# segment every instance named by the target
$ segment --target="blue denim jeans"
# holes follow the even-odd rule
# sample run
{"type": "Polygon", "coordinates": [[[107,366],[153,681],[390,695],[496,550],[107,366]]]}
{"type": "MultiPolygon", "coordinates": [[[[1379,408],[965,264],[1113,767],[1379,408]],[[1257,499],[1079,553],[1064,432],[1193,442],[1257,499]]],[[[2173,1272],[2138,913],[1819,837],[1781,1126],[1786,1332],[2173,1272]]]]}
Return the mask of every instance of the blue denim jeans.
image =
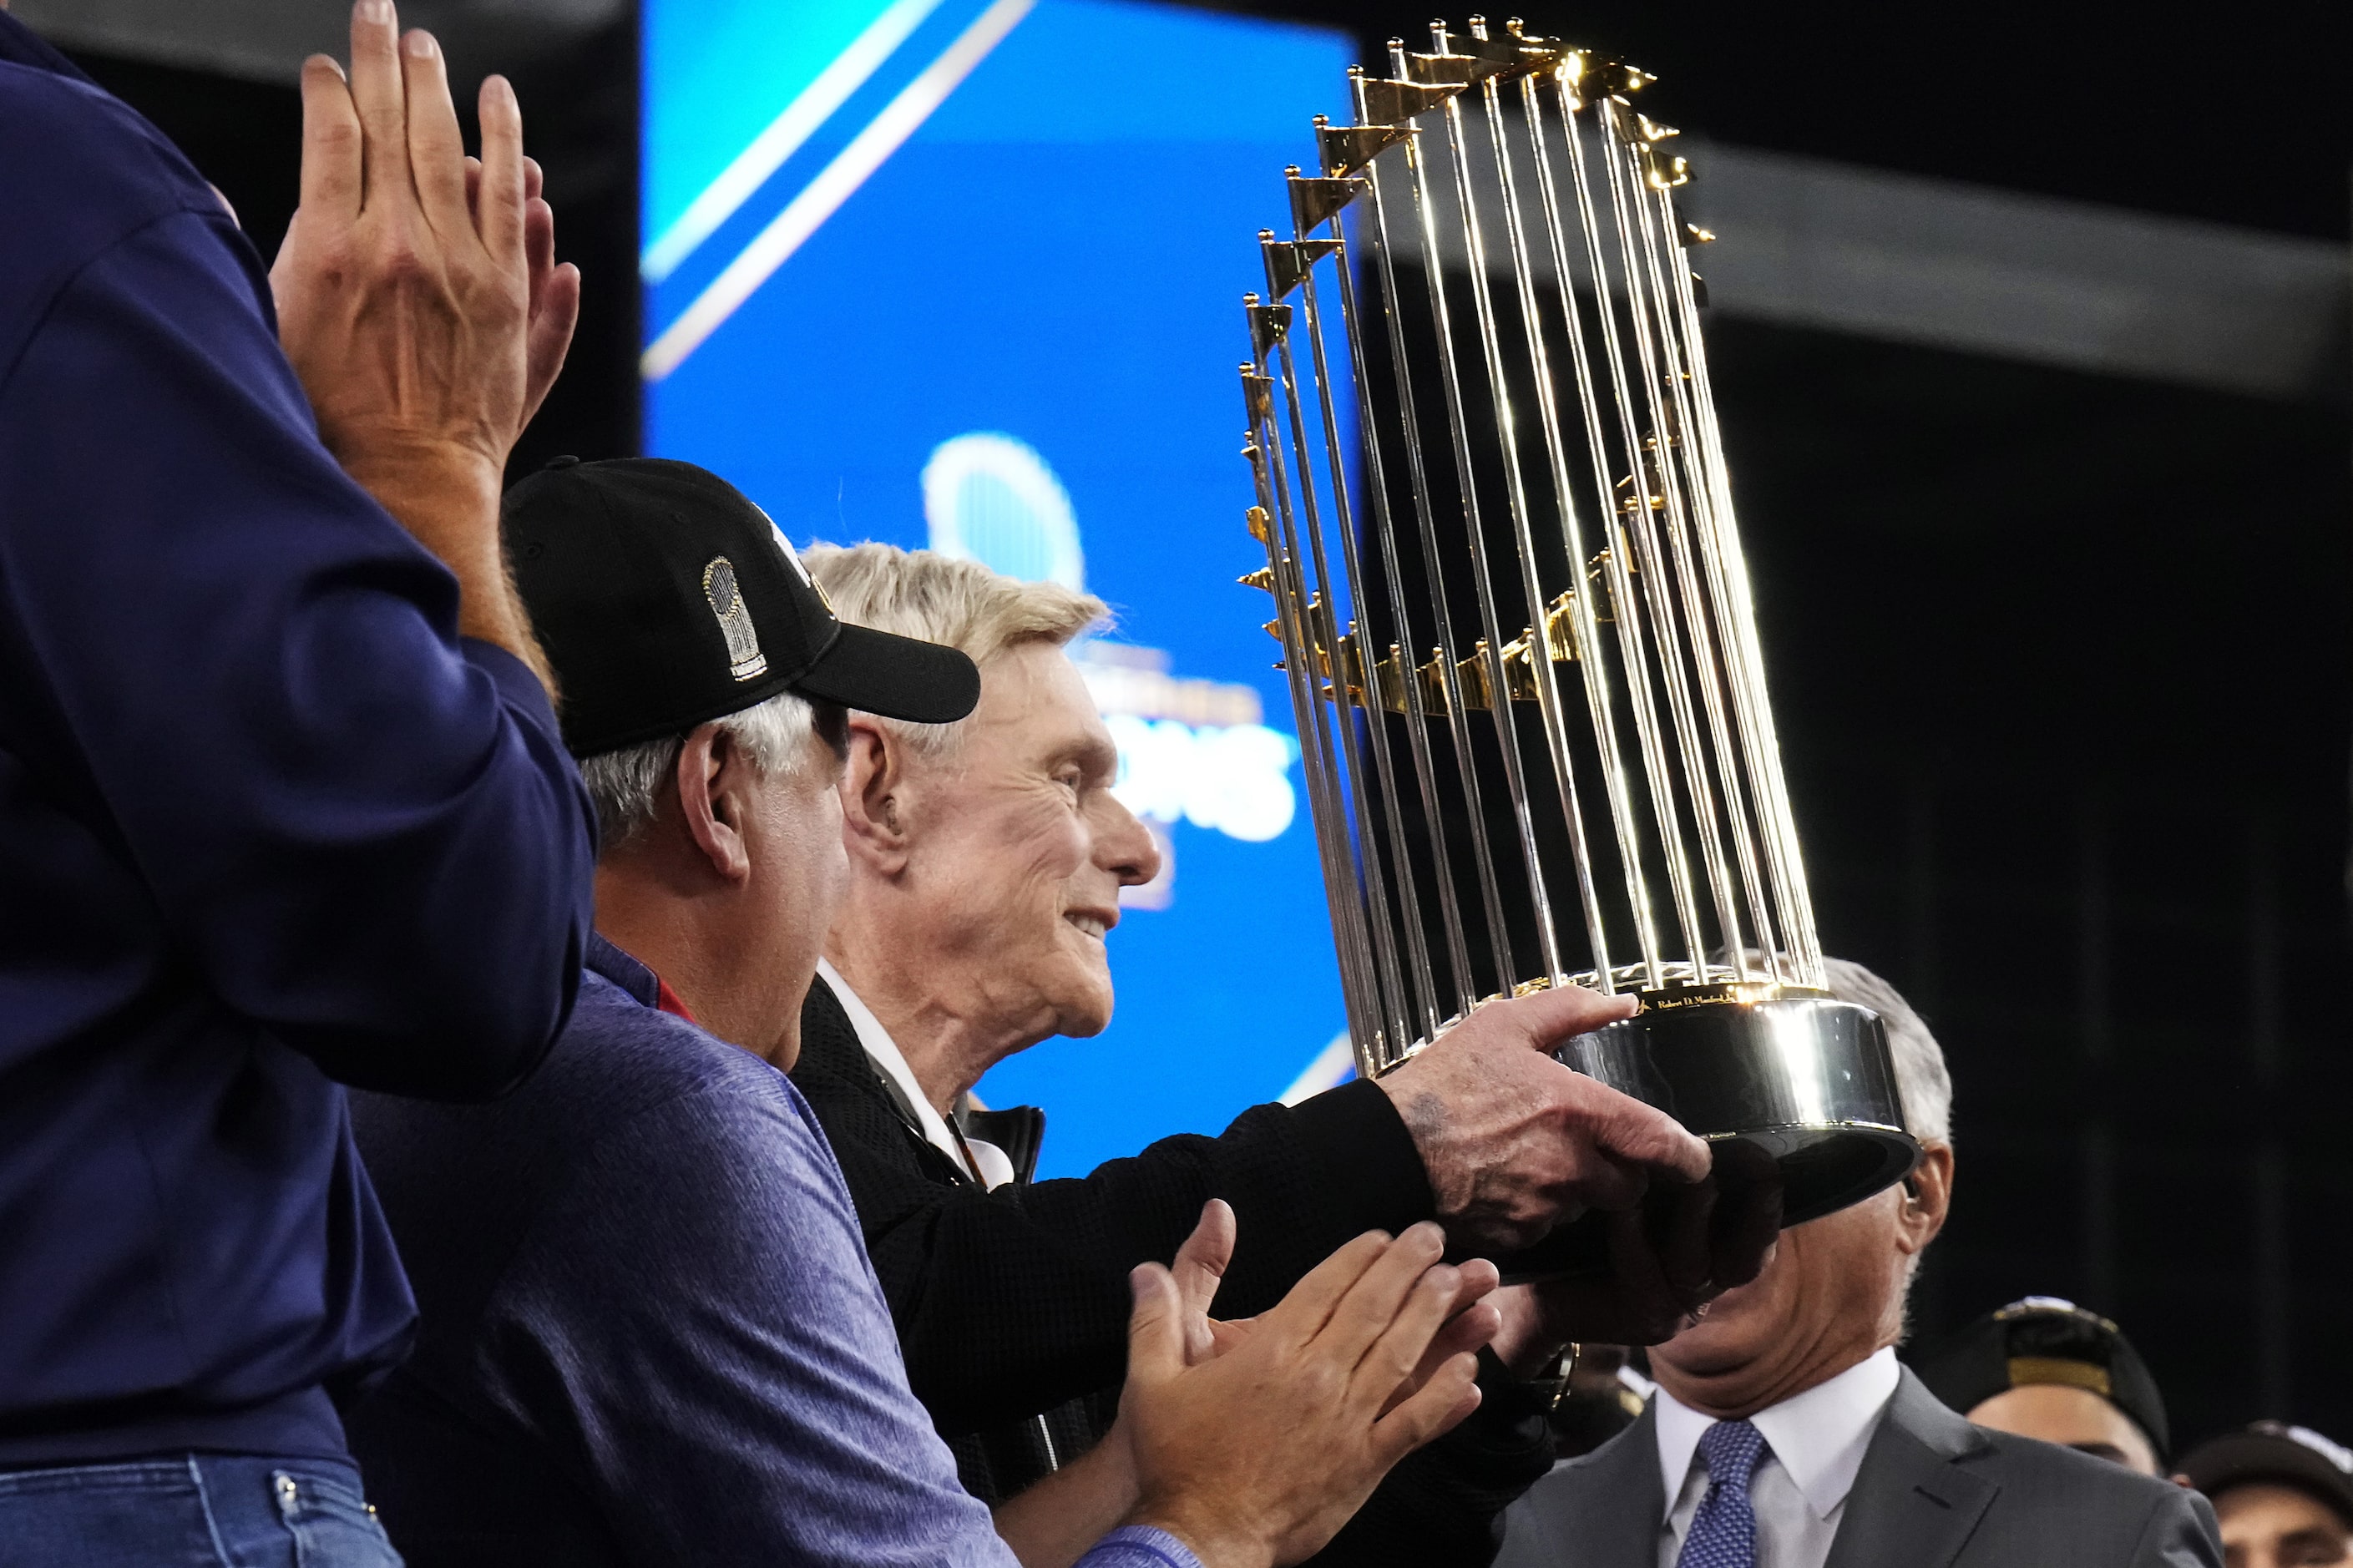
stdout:
{"type": "Polygon", "coordinates": [[[401,1568],[401,1561],[363,1496],[358,1471],[346,1462],[187,1454],[136,1461],[0,1473],[0,1568],[401,1568]]]}

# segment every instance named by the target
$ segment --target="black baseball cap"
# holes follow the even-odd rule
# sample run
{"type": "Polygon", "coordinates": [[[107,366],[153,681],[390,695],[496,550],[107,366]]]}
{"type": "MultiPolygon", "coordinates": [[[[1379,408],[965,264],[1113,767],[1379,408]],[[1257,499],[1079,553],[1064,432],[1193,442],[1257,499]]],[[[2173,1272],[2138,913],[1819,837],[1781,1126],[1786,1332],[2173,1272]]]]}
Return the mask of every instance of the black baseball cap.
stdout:
{"type": "Polygon", "coordinates": [[[2183,1458],[2179,1469],[2199,1491],[2212,1499],[2232,1486],[2267,1481],[2302,1490],[2330,1507],[2353,1529],[2353,1452],[2312,1429],[2266,1419],[2200,1445],[2183,1458]]]}
{"type": "Polygon", "coordinates": [[[2022,1299],[1973,1321],[1916,1360],[1914,1371],[1943,1404],[1962,1414],[2014,1387],[2048,1384],[2083,1388],[2107,1400],[2140,1427],[2161,1459],[2168,1448],[2169,1434],[2162,1399],[2146,1363],[2113,1321],[2058,1297],[2033,1296],[2022,1299]]]}
{"type": "Polygon", "coordinates": [[[579,757],[670,736],[790,691],[893,719],[935,724],[966,717],[978,700],[979,672],[962,651],[840,621],[768,515],[727,482],[691,463],[647,458],[591,462],[560,457],[506,492],[502,513],[503,540],[519,592],[562,691],[561,721],[567,747],[579,757]]]}

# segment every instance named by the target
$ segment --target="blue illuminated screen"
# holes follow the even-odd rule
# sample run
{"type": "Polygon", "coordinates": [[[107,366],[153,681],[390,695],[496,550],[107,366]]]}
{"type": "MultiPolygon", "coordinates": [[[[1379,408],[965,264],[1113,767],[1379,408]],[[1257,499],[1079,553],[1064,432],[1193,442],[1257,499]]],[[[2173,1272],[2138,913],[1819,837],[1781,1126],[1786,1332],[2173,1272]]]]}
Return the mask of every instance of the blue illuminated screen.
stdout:
{"type": "Polygon", "coordinates": [[[1234,579],[1266,561],[1241,521],[1250,497],[1236,366],[1246,352],[1239,295],[1261,276],[1256,231],[1283,222],[1283,166],[1313,163],[1312,113],[1343,114],[1348,47],[1337,33],[1113,0],[644,0],[646,449],[707,466],[747,491],[797,543],[869,540],[955,551],[1011,574],[1085,587],[1115,607],[1116,628],[1074,649],[1122,749],[1122,795],[1160,838],[1168,870],[1131,896],[1110,945],[1118,1010],[1100,1037],[1050,1040],[994,1068],[978,1090],[988,1104],[1041,1104],[1050,1119],[1040,1173],[1074,1174],[1173,1131],[1215,1131],[1245,1107],[1335,1082],[1348,1071],[1342,1006],[1289,701],[1262,623],[1271,601],[1234,579]]]}

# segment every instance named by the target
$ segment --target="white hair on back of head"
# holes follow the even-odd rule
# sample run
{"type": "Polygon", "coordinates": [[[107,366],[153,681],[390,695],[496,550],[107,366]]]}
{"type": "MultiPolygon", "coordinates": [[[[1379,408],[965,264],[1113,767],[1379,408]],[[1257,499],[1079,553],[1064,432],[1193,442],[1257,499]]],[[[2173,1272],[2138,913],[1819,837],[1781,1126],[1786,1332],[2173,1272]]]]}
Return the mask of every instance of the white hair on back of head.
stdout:
{"type": "MultiPolygon", "coordinates": [[[[871,542],[846,547],[819,542],[799,552],[799,557],[842,620],[957,648],[980,666],[1009,647],[1038,640],[1060,647],[1109,620],[1108,607],[1095,596],[1051,582],[1029,582],[1001,574],[977,563],[929,550],[907,551],[871,542]]],[[[936,755],[946,747],[957,726],[884,721],[918,749],[936,755]]]]}
{"type": "Polygon", "coordinates": [[[1857,962],[1826,957],[1824,965],[1830,991],[1838,999],[1870,1008],[1880,1016],[1885,1027],[1908,1131],[1924,1144],[1951,1145],[1952,1083],[1942,1049],[1921,1017],[1888,982],[1857,962]]]}
{"type": "MultiPolygon", "coordinates": [[[[655,817],[674,777],[684,734],[607,751],[580,760],[577,766],[595,805],[600,830],[600,853],[626,843],[655,817]]],[[[745,752],[763,775],[789,774],[809,764],[808,739],[815,733],[815,712],[807,700],[786,690],[712,722],[745,752]]]]}

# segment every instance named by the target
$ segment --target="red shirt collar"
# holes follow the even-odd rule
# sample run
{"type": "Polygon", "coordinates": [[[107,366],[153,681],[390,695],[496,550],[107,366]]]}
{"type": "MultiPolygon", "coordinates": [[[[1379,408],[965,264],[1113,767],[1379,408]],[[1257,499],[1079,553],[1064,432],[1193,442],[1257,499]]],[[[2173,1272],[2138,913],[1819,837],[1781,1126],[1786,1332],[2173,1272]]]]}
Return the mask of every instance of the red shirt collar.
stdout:
{"type": "Polygon", "coordinates": [[[666,981],[656,975],[657,994],[657,1005],[659,1010],[679,1017],[690,1023],[699,1022],[687,1005],[666,981]]]}

